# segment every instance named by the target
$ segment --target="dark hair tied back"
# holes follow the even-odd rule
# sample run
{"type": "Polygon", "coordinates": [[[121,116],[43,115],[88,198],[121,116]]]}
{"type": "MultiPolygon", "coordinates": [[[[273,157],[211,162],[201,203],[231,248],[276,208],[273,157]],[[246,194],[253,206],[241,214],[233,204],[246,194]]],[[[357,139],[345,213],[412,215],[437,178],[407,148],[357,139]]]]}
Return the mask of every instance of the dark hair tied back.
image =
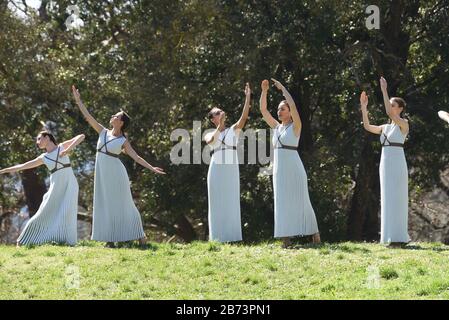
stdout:
{"type": "Polygon", "coordinates": [[[407,105],[404,99],[403,99],[399,97],[392,97],[391,99],[397,103],[399,107],[403,109],[400,115],[402,117],[404,116],[406,109],[406,105],[407,105]]]}
{"type": "Polygon", "coordinates": [[[131,119],[127,113],[123,110],[121,110],[122,114],[121,116],[121,120],[123,123],[121,130],[123,135],[124,135],[124,131],[129,127],[131,120],[131,119]]]}
{"type": "Polygon", "coordinates": [[[50,132],[46,131],[41,131],[39,134],[44,137],[49,137],[50,141],[51,140],[56,146],[57,144],[55,137],[50,132]]]}

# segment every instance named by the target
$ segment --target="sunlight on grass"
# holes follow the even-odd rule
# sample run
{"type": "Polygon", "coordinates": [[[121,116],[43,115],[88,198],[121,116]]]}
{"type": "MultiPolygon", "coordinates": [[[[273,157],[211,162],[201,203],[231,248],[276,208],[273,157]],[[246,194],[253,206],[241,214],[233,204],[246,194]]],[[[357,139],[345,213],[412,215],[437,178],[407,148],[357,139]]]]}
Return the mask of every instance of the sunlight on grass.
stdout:
{"type": "Polygon", "coordinates": [[[371,243],[347,243],[312,245],[297,245],[292,249],[282,249],[279,242],[249,245],[208,242],[194,242],[190,244],[164,243],[150,243],[145,251],[131,245],[113,249],[106,248],[101,244],[84,240],[74,247],[50,245],[16,248],[12,246],[0,246],[0,299],[7,299],[449,299],[449,246],[430,243],[416,243],[403,248],[391,248],[371,243]]]}

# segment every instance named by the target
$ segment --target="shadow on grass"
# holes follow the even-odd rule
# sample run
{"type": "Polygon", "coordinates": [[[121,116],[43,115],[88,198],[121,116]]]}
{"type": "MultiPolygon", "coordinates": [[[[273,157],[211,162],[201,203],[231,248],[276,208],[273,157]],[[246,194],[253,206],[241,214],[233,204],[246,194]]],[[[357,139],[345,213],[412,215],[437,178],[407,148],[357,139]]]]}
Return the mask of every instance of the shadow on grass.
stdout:
{"type": "Polygon", "coordinates": [[[124,242],[119,242],[110,249],[135,249],[145,251],[147,250],[152,251],[156,251],[159,249],[159,245],[155,243],[148,242],[144,245],[139,244],[137,241],[128,241],[124,242]]]}
{"type": "Polygon", "coordinates": [[[410,243],[408,244],[395,244],[387,246],[386,248],[394,250],[400,249],[405,250],[422,250],[427,251],[444,252],[449,251],[449,247],[442,245],[444,244],[439,244],[428,247],[422,246],[420,244],[414,243],[410,243]]]}
{"type": "MultiPolygon", "coordinates": [[[[182,250],[189,246],[204,246],[204,250],[215,252],[221,251],[223,246],[228,246],[242,248],[256,246],[263,246],[288,250],[318,250],[323,254],[327,254],[331,252],[358,253],[368,254],[373,251],[363,245],[376,244],[380,244],[377,242],[333,242],[332,243],[324,242],[318,244],[312,243],[310,237],[294,237],[290,246],[286,248],[282,248],[282,242],[278,239],[272,239],[260,241],[243,241],[222,243],[205,241],[196,241],[189,243],[165,243],[149,242],[143,246],[136,241],[129,241],[116,243],[112,249],[133,249],[155,251],[165,248],[176,250],[182,250]]],[[[441,252],[445,252],[449,251],[449,246],[442,243],[426,243],[423,245],[417,243],[383,245],[384,248],[394,250],[402,249],[403,250],[417,250],[441,252]]],[[[105,243],[87,240],[83,240],[78,242],[76,246],[71,246],[67,244],[52,242],[40,245],[33,244],[29,245],[24,245],[20,247],[26,250],[31,250],[45,246],[50,247],[92,247],[105,248],[105,243]]]]}
{"type": "MultiPolygon", "coordinates": [[[[241,242],[240,245],[245,246],[266,246],[277,247],[281,249],[290,250],[319,250],[320,252],[324,252],[339,251],[349,253],[361,252],[366,254],[371,253],[371,250],[360,246],[361,245],[372,244],[367,242],[334,242],[330,243],[326,242],[317,243],[313,243],[310,236],[306,236],[304,237],[295,237],[291,239],[291,245],[285,248],[282,246],[282,242],[278,239],[274,239],[263,241],[255,242],[257,241],[249,242],[241,242]]],[[[375,242],[371,243],[375,245],[375,242]]]]}
{"type": "Polygon", "coordinates": [[[31,250],[39,248],[52,247],[62,247],[60,248],[66,247],[71,248],[69,247],[74,247],[76,246],[65,244],[67,243],[63,243],[53,242],[54,241],[40,244],[28,244],[19,246],[19,248],[23,248],[27,250],[31,250]]]}
{"type": "Polygon", "coordinates": [[[335,243],[321,243],[319,244],[309,243],[307,244],[300,244],[294,245],[292,249],[307,249],[305,250],[313,249],[318,249],[322,254],[330,253],[331,251],[335,252],[354,253],[359,253],[368,254],[372,251],[363,247],[358,247],[356,243],[350,245],[346,243],[337,244],[335,243]]]}

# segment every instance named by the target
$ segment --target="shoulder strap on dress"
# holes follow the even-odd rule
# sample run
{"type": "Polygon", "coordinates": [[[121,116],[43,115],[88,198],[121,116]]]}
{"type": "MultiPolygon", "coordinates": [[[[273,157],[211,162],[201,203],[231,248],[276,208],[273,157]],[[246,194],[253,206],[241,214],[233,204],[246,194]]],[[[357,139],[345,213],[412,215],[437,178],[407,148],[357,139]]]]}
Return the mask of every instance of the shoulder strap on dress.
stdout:
{"type": "Polygon", "coordinates": [[[228,133],[231,128],[232,127],[228,128],[225,132],[224,136],[222,140],[218,139],[222,144],[229,147],[233,147],[234,146],[230,146],[225,143],[225,139],[228,133]]]}
{"type": "Polygon", "coordinates": [[[105,148],[105,152],[107,153],[109,152],[107,148],[107,144],[113,141],[123,137],[126,141],[126,137],[123,135],[116,137],[108,141],[107,140],[107,130],[105,130],[104,141],[103,145],[96,150],[99,151],[104,147],[105,148]]]}
{"type": "Polygon", "coordinates": [[[384,138],[384,139],[381,143],[382,147],[392,146],[395,147],[403,147],[404,145],[403,143],[393,142],[390,141],[384,131],[382,129],[382,134],[384,138]],[[386,144],[387,143],[389,144],[386,144]]]}
{"type": "Polygon", "coordinates": [[[383,146],[385,146],[387,142],[390,144],[390,142],[387,137],[385,133],[383,131],[382,134],[384,138],[383,142],[380,144],[383,146]]]}
{"type": "MultiPolygon", "coordinates": [[[[290,127],[292,123],[290,123],[281,133],[280,131],[281,130],[275,129],[279,131],[278,135],[277,138],[278,141],[281,146],[285,146],[284,145],[281,141],[280,139],[282,134],[284,134],[289,127],[290,127]]],[[[279,124],[278,128],[280,126],[279,124]]]]}
{"type": "Polygon", "coordinates": [[[55,163],[55,165],[54,169],[57,169],[57,165],[59,164],[63,166],[65,165],[59,161],[60,146],[58,146],[57,153],[57,155],[56,160],[44,155],[45,158],[55,163]]]}

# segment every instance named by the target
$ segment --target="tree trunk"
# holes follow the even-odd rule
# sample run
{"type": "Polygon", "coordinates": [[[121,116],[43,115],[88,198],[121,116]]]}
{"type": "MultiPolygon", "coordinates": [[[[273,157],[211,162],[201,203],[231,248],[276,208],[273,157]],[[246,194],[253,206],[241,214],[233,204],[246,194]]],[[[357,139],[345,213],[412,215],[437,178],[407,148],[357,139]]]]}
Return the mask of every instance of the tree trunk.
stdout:
{"type": "Polygon", "coordinates": [[[21,175],[22,179],[22,183],[24,190],[26,201],[28,208],[30,217],[32,217],[37,211],[42,201],[43,196],[46,192],[46,187],[44,181],[39,177],[34,169],[30,169],[32,170],[27,170],[23,171],[21,175]]]}
{"type": "Polygon", "coordinates": [[[378,160],[372,147],[371,139],[367,139],[361,154],[359,165],[359,171],[356,180],[356,186],[348,216],[348,238],[351,240],[361,241],[362,240],[378,240],[379,236],[379,224],[378,217],[380,196],[378,167],[376,164],[378,160]]]}
{"type": "Polygon", "coordinates": [[[159,220],[153,217],[151,217],[146,221],[157,226],[161,229],[165,231],[170,237],[175,235],[181,238],[188,243],[194,240],[198,239],[197,235],[193,227],[189,221],[183,213],[176,219],[175,226],[171,223],[165,221],[159,220]]]}
{"type": "Polygon", "coordinates": [[[50,20],[47,11],[47,5],[49,4],[49,0],[42,0],[41,4],[38,10],[39,14],[39,18],[44,22],[48,22],[50,20]]]}
{"type": "Polygon", "coordinates": [[[293,75],[293,79],[292,83],[289,88],[287,84],[287,88],[296,104],[298,112],[300,116],[302,125],[300,136],[300,140],[299,145],[300,154],[305,151],[312,151],[314,145],[313,140],[311,124],[311,113],[310,108],[311,94],[309,85],[303,80],[304,78],[300,69],[292,63],[295,56],[296,52],[290,52],[291,56],[287,61],[285,70],[296,70],[293,75]]]}
{"type": "Polygon", "coordinates": [[[189,243],[190,242],[197,239],[197,236],[195,231],[193,227],[189,221],[184,214],[181,214],[178,218],[176,222],[177,226],[178,226],[176,234],[180,237],[185,241],[189,243]]]}
{"type": "Polygon", "coordinates": [[[301,130],[300,137],[299,149],[301,153],[305,152],[310,153],[313,149],[314,144],[313,141],[311,122],[310,101],[310,92],[308,84],[303,83],[303,93],[300,97],[295,93],[299,92],[299,86],[294,88],[295,89],[292,95],[298,105],[297,106],[299,115],[300,115],[302,126],[301,130]]]}

